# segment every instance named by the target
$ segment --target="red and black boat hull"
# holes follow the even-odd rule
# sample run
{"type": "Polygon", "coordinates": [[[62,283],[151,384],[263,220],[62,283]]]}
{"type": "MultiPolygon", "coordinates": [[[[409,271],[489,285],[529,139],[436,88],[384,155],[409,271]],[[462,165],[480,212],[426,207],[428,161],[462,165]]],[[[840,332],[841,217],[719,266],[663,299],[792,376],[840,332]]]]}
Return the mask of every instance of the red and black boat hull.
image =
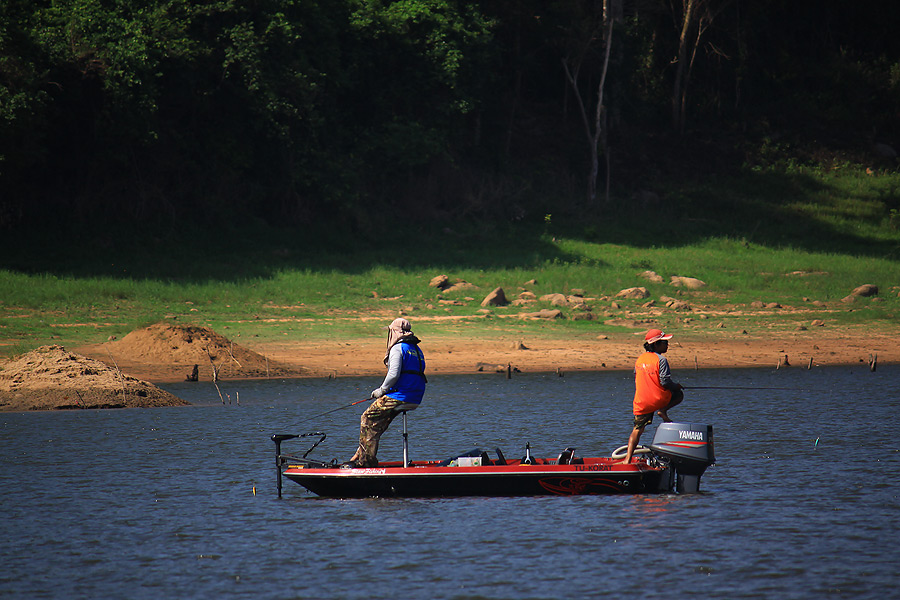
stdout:
{"type": "Polygon", "coordinates": [[[525,464],[463,467],[439,466],[435,463],[412,464],[408,467],[390,463],[374,468],[311,468],[301,465],[289,465],[282,474],[319,496],[346,498],[373,497],[517,496],[658,493],[672,489],[672,471],[666,467],[652,467],[643,461],[630,465],[605,459],[586,459],[584,464],[559,465],[551,464],[525,464]]]}

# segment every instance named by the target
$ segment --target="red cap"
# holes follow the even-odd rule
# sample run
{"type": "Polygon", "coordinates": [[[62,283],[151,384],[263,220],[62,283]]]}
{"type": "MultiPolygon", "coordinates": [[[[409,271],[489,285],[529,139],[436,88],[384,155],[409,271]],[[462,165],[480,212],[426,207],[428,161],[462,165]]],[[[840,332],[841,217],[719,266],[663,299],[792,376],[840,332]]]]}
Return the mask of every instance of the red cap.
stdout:
{"type": "Polygon", "coordinates": [[[671,334],[665,334],[662,330],[656,329],[649,329],[645,335],[645,342],[648,344],[652,344],[658,341],[663,340],[669,340],[674,336],[671,334]]]}

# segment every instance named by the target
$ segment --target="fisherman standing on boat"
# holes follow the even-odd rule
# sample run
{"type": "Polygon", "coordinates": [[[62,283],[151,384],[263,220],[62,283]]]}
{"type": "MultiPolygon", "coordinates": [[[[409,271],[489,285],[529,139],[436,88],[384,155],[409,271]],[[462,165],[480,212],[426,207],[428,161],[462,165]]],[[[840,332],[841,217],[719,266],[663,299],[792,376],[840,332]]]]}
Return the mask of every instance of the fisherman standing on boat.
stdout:
{"type": "Polygon", "coordinates": [[[664,422],[671,422],[667,410],[681,403],[684,397],[683,386],[672,380],[667,359],[663,355],[668,351],[668,342],[673,336],[658,329],[650,329],[645,335],[644,352],[637,360],[635,366],[635,393],[633,402],[634,426],[628,441],[627,453],[624,462],[630,463],[635,449],[646,426],[652,422],[654,412],[660,416],[664,422]]]}
{"type": "Polygon", "coordinates": [[[402,412],[417,408],[422,400],[427,382],[424,372],[425,368],[424,355],[418,345],[421,341],[412,333],[410,322],[402,318],[397,318],[388,326],[387,349],[384,361],[389,370],[381,386],[372,391],[371,398],[376,399],[361,416],[360,427],[359,447],[351,460],[343,465],[349,467],[377,467],[378,463],[376,456],[380,438],[395,417],[402,412]]]}

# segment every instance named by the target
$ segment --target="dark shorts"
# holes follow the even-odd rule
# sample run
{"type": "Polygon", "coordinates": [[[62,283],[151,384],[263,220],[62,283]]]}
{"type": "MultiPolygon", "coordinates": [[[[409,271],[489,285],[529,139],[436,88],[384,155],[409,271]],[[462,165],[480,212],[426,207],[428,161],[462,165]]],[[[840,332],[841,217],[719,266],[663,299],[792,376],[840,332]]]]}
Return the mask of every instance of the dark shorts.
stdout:
{"type": "Polygon", "coordinates": [[[634,415],[634,428],[639,429],[643,428],[652,423],[654,413],[652,412],[647,414],[641,415],[634,415]]]}

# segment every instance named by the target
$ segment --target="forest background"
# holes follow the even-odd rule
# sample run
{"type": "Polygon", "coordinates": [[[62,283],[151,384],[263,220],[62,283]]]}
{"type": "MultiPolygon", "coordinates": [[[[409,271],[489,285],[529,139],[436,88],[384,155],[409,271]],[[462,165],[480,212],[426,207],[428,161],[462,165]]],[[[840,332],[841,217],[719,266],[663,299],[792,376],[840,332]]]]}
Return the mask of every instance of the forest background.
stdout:
{"type": "MultiPolygon", "coordinates": [[[[1,0],[0,13],[0,301],[6,337],[30,343],[58,337],[66,322],[95,323],[94,334],[64,332],[63,340],[96,341],[172,314],[176,298],[205,308],[212,326],[293,306],[292,317],[313,317],[339,307],[356,311],[366,299],[407,296],[386,308],[395,314],[416,297],[428,297],[427,280],[442,271],[486,286],[522,284],[539,267],[545,292],[584,288],[595,295],[613,292],[641,269],[701,277],[733,301],[748,304],[766,290],[778,301],[812,294],[833,302],[861,283],[881,284],[883,304],[874,306],[880,324],[896,319],[900,226],[900,35],[900,3],[875,1],[763,0],[398,0],[1,0]],[[828,284],[789,283],[771,276],[779,270],[831,274],[828,284]]],[[[475,313],[471,302],[421,310],[475,313]]]]}
{"type": "Polygon", "coordinates": [[[0,229],[56,224],[141,222],[141,227],[185,221],[214,226],[251,215],[276,225],[337,222],[352,232],[405,219],[541,220],[549,213],[602,221],[660,197],[675,216],[687,209],[661,185],[780,162],[892,166],[889,148],[900,146],[900,6],[892,2],[689,0],[610,0],[602,1],[304,0],[4,0],[0,5],[0,229]],[[590,193],[593,149],[598,153],[595,193],[590,193]]]}

